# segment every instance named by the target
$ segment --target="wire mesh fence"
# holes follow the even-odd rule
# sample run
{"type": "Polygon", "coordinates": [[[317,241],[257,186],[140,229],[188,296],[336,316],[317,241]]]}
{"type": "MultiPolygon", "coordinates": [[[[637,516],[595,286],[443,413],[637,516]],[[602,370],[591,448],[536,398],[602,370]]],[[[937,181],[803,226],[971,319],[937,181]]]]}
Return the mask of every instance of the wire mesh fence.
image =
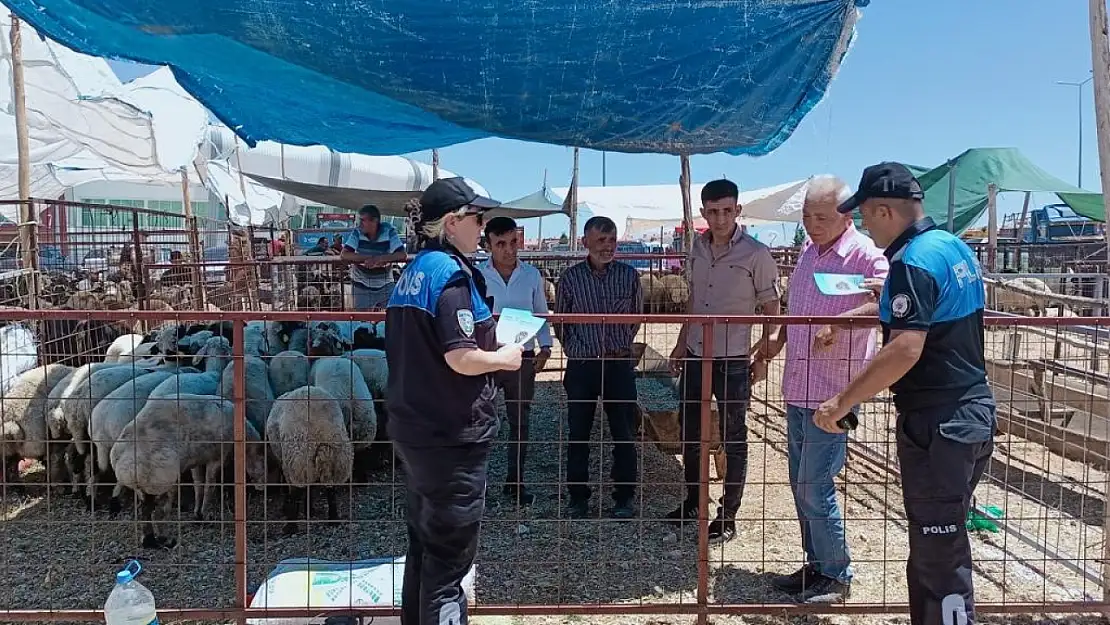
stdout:
{"type": "MultiPolygon", "coordinates": [[[[97,620],[115,571],[132,556],[140,559],[163,618],[218,620],[314,616],[362,597],[363,606],[332,611],[385,617],[399,591],[406,543],[406,471],[384,433],[389,418],[382,313],[306,313],[2,310],[1,338],[3,461],[0,620],[97,620]],[[141,323],[166,330],[132,340],[86,342],[77,361],[60,344],[42,340],[42,324],[66,319],[79,323],[141,323]],[[305,441],[330,441],[334,462],[309,464],[287,445],[312,424],[305,441]],[[334,593],[330,600],[310,592],[313,583],[334,593]]],[[[809,333],[832,319],[787,317],[549,316],[557,324],[638,324],[633,352],[610,358],[568,360],[557,338],[547,362],[526,361],[535,373],[498,375],[500,431],[491,451],[480,546],[468,593],[476,613],[511,615],[523,622],[586,618],[593,622],[691,622],[700,616],[719,622],[809,622],[814,614],[880,624],[906,610],[907,527],[895,444],[896,414],[886,393],[859,407],[859,425],[844,444],[847,462],[834,481],[853,573],[850,596],[837,603],[807,603],[775,586],[775,576],[796,571],[806,557],[796,496],[808,483],[790,463],[791,429],[806,425],[782,397],[799,364],[783,353],[771,362],[765,380],[751,381],[749,363],[739,355],[726,361],[670,358],[686,321],[708,349],[733,326],[748,326],[756,339],[766,324],[782,323],[809,333]],[[712,524],[719,508],[738,502],[732,534],[712,524]],[[724,492],[747,457],[742,496],[724,492]],[[695,512],[674,514],[692,496],[695,512]]],[[[966,522],[975,561],[976,598],[982,622],[1012,622],[994,613],[1077,614],[1106,610],[1105,506],[1110,437],[1110,319],[989,317],[985,343],[999,424],[993,453],[966,522]]],[[[832,355],[806,345],[803,366],[824,363],[845,374],[862,355],[832,355]]],[[[875,333],[874,320],[861,319],[841,332],[875,333]]]]}

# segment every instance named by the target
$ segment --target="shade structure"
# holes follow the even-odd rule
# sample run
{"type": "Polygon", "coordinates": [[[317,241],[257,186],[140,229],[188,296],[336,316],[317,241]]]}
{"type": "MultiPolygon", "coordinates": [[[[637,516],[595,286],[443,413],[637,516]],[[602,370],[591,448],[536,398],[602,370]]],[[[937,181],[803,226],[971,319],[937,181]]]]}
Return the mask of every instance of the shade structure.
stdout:
{"type": "MultiPolygon", "coordinates": [[[[616,222],[619,237],[626,239],[638,238],[642,235],[657,235],[662,228],[669,233],[682,224],[683,214],[681,190],[679,185],[640,185],[628,186],[578,187],[578,200],[589,207],[593,214],[608,217],[616,222]]],[[[762,188],[742,191],[739,200],[743,207],[740,223],[751,225],[764,225],[770,223],[799,221],[807,179],[762,188]]],[[[697,199],[703,184],[691,184],[691,195],[695,202],[695,215],[697,215],[697,199]]],[[[554,188],[554,193],[565,197],[568,188],[554,188]]],[[[585,224],[580,218],[579,225],[585,224]]]]}
{"type": "Polygon", "coordinates": [[[414,0],[320,3],[313,0],[201,0],[158,2],[147,0],[5,0],[15,13],[48,36],[85,53],[171,66],[180,84],[248,142],[272,140],[294,145],[324,144],[341,151],[371,154],[401,154],[492,136],[626,152],[766,154],[782,143],[825,94],[852,42],[862,0],[646,0],[634,2],[583,2],[576,0],[414,0]]]}

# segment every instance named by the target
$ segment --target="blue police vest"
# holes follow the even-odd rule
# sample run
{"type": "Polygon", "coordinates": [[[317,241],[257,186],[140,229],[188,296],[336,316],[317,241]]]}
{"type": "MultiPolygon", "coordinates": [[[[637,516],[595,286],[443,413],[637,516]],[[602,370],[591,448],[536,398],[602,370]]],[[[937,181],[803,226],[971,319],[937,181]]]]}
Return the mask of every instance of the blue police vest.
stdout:
{"type": "MultiPolygon", "coordinates": [[[[416,308],[434,317],[439,298],[445,286],[458,274],[467,270],[460,261],[450,254],[441,250],[423,250],[406,266],[395,286],[386,308],[404,307],[416,308]]],[[[491,318],[493,313],[479,292],[474,280],[468,279],[475,325],[491,318]]]]}
{"type": "Polygon", "coordinates": [[[902,412],[924,409],[935,405],[959,403],[992,397],[985,364],[983,315],[985,307],[985,293],[977,258],[965,243],[948,232],[933,228],[915,235],[891,256],[891,272],[899,271],[899,264],[905,265],[910,279],[910,290],[893,295],[890,288],[884,288],[879,305],[879,314],[885,340],[889,340],[892,321],[912,320],[919,313],[918,306],[932,306],[932,314],[921,319],[928,329],[920,359],[902,378],[891,386],[895,406],[902,412]],[[914,301],[919,297],[926,297],[926,301],[914,301]]]}
{"type": "MultiPolygon", "coordinates": [[[[926,271],[933,276],[939,289],[937,305],[932,320],[934,324],[955,321],[969,316],[985,308],[985,295],[978,262],[970,248],[959,239],[946,231],[933,229],[913,237],[890,259],[891,263],[900,262],[926,271]]],[[[879,314],[882,323],[890,323],[892,317],[891,296],[889,290],[884,290],[880,298],[879,314]]]]}

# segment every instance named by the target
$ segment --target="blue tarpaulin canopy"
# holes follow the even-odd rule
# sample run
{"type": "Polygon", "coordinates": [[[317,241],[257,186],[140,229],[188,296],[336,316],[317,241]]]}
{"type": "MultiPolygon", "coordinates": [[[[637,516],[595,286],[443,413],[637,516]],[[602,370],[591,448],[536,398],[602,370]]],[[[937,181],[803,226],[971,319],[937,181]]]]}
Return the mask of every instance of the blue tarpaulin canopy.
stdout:
{"type": "Polygon", "coordinates": [[[263,139],[298,145],[323,144],[339,151],[379,155],[407,153],[490,136],[625,152],[766,154],[782,143],[824,94],[852,40],[861,0],[382,0],[319,3],[315,0],[192,0],[188,2],[153,2],[149,0],[3,0],[17,15],[48,36],[86,54],[172,66],[179,83],[250,144],[263,139]]]}

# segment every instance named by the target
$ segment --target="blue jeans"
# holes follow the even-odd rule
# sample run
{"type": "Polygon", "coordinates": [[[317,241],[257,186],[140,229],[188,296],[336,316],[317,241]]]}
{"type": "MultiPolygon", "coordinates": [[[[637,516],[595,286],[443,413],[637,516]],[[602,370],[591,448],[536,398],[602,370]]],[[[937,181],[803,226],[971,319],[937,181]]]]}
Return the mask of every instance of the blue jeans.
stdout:
{"type": "Polygon", "coordinates": [[[820,429],[813,422],[814,409],[787,405],[789,474],[807,562],[817,567],[820,574],[847,584],[852,578],[849,549],[846,540],[844,524],[833,480],[845,464],[847,433],[831,434],[820,429]]]}
{"type": "Polygon", "coordinates": [[[396,283],[390,282],[376,289],[371,289],[356,283],[352,284],[353,309],[357,311],[366,311],[371,310],[384,309],[387,305],[396,283]]]}

